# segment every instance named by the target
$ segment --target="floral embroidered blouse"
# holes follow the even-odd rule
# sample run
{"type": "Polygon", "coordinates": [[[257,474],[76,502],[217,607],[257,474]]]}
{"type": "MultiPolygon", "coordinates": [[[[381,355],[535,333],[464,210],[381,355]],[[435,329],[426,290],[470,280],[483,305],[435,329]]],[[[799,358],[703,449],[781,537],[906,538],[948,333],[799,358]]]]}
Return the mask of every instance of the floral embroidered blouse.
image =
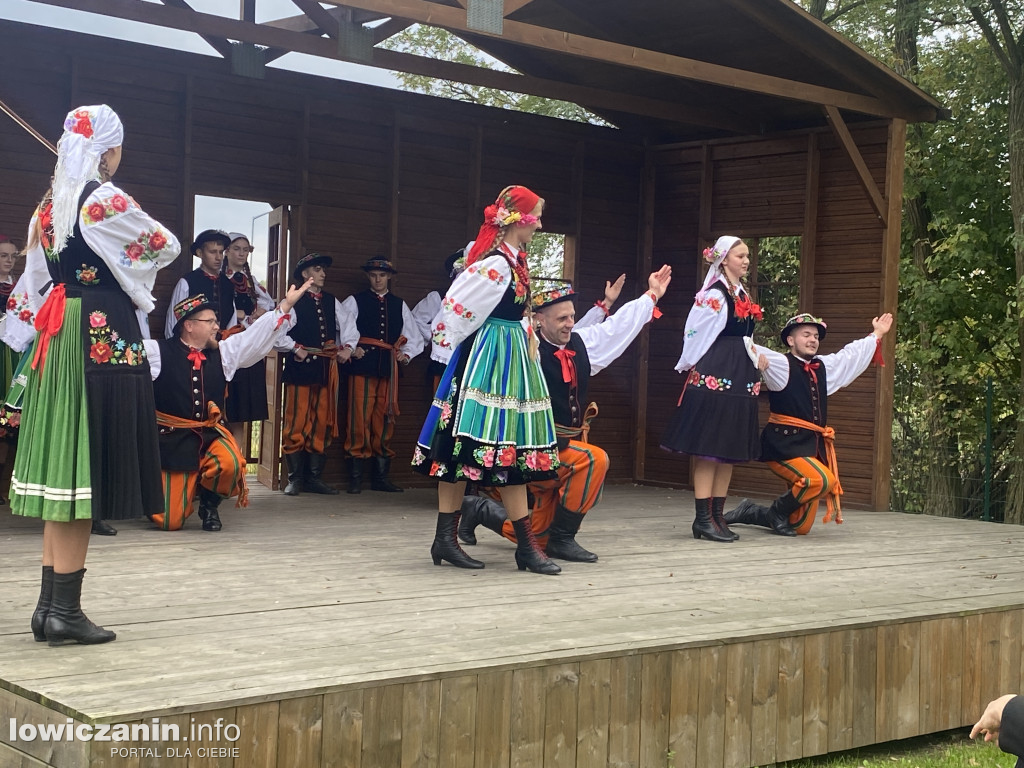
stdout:
{"type": "MultiPolygon", "coordinates": [[[[173,261],[181,250],[175,236],[143,211],[131,197],[108,181],[96,188],[85,200],[79,214],[79,228],[86,245],[103,260],[121,288],[144,315],[150,313],[156,305],[152,293],[158,270],[173,261]]],[[[8,299],[3,341],[18,351],[26,349],[35,337],[34,318],[49,292],[47,287],[51,280],[46,260],[56,255],[47,253],[48,242],[44,236],[34,247],[27,249],[25,270],[8,299]]],[[[99,278],[96,270],[83,265],[74,275],[82,285],[93,285],[99,278]]],[[[37,209],[30,224],[28,242],[32,241],[41,212],[37,209]]]]}
{"type": "MultiPolygon", "coordinates": [[[[688,315],[684,328],[684,339],[682,353],[675,367],[676,371],[681,373],[692,369],[696,364],[708,351],[727,325],[729,304],[724,295],[725,286],[721,283],[716,283],[707,289],[703,297],[696,300],[688,315]]],[[[735,304],[742,304],[747,295],[740,286],[730,286],[735,304]]],[[[758,315],[761,309],[757,308],[758,315]]]]}

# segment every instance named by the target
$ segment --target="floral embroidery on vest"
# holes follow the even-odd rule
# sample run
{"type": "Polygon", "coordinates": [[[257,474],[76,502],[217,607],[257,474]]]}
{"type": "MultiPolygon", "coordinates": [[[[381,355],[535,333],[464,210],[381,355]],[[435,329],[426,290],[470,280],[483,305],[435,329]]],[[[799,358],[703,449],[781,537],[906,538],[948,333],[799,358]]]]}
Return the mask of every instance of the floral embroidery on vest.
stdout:
{"type": "Polygon", "coordinates": [[[142,341],[127,343],[118,332],[109,327],[106,313],[99,311],[92,311],[88,317],[89,327],[90,346],[89,357],[94,364],[126,364],[132,366],[140,365],[146,361],[146,352],[142,341]]]}

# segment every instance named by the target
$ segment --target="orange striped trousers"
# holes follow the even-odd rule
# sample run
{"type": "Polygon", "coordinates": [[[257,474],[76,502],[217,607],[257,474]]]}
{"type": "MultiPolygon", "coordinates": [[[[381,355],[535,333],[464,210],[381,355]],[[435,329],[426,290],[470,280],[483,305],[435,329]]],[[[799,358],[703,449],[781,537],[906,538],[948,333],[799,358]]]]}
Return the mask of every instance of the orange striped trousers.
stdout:
{"type": "Polygon", "coordinates": [[[394,418],[387,417],[387,410],[390,393],[390,380],[384,377],[370,377],[358,375],[349,375],[348,402],[348,421],[347,436],[344,448],[347,455],[356,458],[370,458],[374,456],[392,458],[396,453],[389,447],[394,430],[394,418]]]}
{"type": "Polygon", "coordinates": [[[782,462],[769,461],[765,463],[772,472],[785,481],[794,497],[802,505],[790,515],[789,522],[800,536],[809,533],[815,521],[819,502],[835,485],[837,479],[824,463],[815,458],[802,457],[787,460],[782,462]]]}
{"type": "MultiPolygon", "coordinates": [[[[568,511],[583,515],[599,503],[610,464],[608,454],[599,447],[579,441],[572,440],[565,449],[559,451],[559,464],[557,478],[539,483],[531,483],[528,488],[534,499],[531,514],[532,526],[541,547],[546,547],[548,531],[553,523],[557,507],[561,505],[568,511]]],[[[516,538],[511,521],[506,520],[503,525],[502,535],[514,543],[516,538]]]]}
{"type": "Polygon", "coordinates": [[[330,412],[331,387],[325,386],[303,386],[291,384],[284,384],[284,410],[282,424],[282,452],[288,454],[304,451],[311,453],[325,453],[327,448],[331,444],[335,425],[331,423],[330,412]]]}
{"type": "Polygon", "coordinates": [[[230,435],[220,436],[214,440],[200,460],[198,471],[162,471],[164,497],[164,513],[150,516],[151,521],[164,530],[179,530],[192,513],[198,484],[225,499],[237,494],[240,481],[244,476],[246,463],[240,448],[230,435]]]}

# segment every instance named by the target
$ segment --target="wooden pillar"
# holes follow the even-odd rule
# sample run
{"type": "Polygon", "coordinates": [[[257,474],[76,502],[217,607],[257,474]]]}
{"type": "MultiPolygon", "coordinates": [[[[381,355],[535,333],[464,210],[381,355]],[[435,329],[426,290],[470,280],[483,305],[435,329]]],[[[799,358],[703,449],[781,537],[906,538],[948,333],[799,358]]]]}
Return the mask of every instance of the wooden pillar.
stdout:
{"type": "MultiPolygon", "coordinates": [[[[634,421],[633,450],[634,459],[633,480],[640,483],[646,476],[646,463],[648,384],[650,352],[650,335],[648,331],[640,334],[636,362],[636,374],[633,379],[633,400],[636,417],[634,421]]],[[[639,246],[637,280],[641,287],[646,276],[653,272],[653,252],[656,193],[656,168],[652,152],[648,147],[644,153],[643,177],[641,184],[639,246]]]]}
{"type": "Polygon", "coordinates": [[[818,208],[820,164],[819,137],[815,131],[808,135],[805,193],[804,222],[801,243],[799,301],[799,311],[814,313],[815,277],[815,260],[818,208]]]}
{"type": "MultiPolygon", "coordinates": [[[[886,166],[885,197],[888,208],[887,225],[883,232],[881,292],[878,311],[897,313],[898,284],[901,243],[901,219],[906,140],[906,121],[895,119],[889,125],[886,166]]],[[[883,340],[883,353],[888,365],[879,369],[879,380],[876,392],[874,436],[874,455],[872,505],[875,510],[889,510],[891,447],[893,411],[896,332],[892,331],[883,340]]]]}

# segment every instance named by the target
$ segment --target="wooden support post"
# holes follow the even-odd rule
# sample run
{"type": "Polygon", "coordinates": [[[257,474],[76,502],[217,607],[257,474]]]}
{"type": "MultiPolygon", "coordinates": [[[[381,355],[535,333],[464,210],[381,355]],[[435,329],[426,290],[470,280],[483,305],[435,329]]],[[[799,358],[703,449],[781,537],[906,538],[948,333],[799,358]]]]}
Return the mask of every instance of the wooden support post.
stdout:
{"type": "Polygon", "coordinates": [[[828,120],[840,144],[844,148],[854,165],[860,182],[865,190],[876,213],[885,227],[888,220],[888,206],[871,175],[869,169],[838,110],[835,106],[826,105],[824,109],[828,120]]]}
{"type": "Polygon", "coordinates": [[[805,187],[805,198],[803,232],[801,238],[800,270],[799,275],[799,312],[814,312],[815,267],[820,165],[820,156],[818,134],[812,131],[808,136],[805,187]]]}

